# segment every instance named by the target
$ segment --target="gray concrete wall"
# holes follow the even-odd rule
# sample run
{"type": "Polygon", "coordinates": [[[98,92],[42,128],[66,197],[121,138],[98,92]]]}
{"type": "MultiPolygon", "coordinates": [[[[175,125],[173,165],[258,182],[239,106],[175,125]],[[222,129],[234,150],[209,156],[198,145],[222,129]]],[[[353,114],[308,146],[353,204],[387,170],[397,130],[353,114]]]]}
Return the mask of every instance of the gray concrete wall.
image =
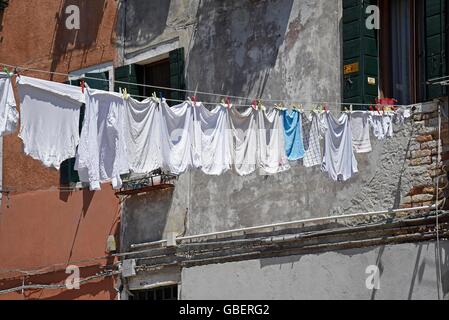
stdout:
{"type": "MultiPolygon", "coordinates": [[[[436,245],[430,242],[429,243],[396,245],[362,250],[351,250],[314,255],[258,260],[190,268],[182,270],[181,299],[188,300],[207,300],[211,299],[226,300],[247,300],[296,299],[304,300],[315,299],[346,299],[369,300],[398,299],[403,300],[438,299],[437,282],[436,245]],[[365,282],[369,276],[365,271],[369,265],[378,265],[381,272],[380,281],[380,290],[368,290],[365,282]]],[[[448,262],[449,242],[445,241],[440,245],[444,267],[443,272],[443,286],[441,291],[449,300],[449,281],[448,262]]]]}

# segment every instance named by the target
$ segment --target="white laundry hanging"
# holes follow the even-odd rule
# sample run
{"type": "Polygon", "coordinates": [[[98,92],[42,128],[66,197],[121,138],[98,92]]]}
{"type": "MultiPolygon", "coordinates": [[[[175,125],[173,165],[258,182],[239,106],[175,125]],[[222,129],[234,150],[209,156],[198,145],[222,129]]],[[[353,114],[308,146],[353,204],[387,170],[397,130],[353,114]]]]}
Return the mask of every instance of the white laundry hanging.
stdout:
{"type": "Polygon", "coordinates": [[[125,101],[121,94],[97,90],[92,90],[86,87],[85,91],[86,97],[86,111],[75,165],[75,169],[78,170],[81,182],[90,183],[90,190],[101,190],[100,184],[111,181],[114,189],[119,189],[122,185],[121,175],[129,173],[129,164],[127,158],[127,154],[124,131],[125,129],[125,101]]]}
{"type": "Polygon", "coordinates": [[[352,132],[354,149],[356,153],[368,153],[372,151],[372,147],[370,139],[370,119],[371,115],[367,112],[357,111],[352,113],[350,117],[352,132]]]}
{"type": "Polygon", "coordinates": [[[196,153],[200,155],[201,169],[206,175],[220,175],[231,169],[232,156],[231,153],[231,141],[228,118],[227,108],[221,105],[210,111],[205,108],[203,104],[197,103],[194,109],[195,139],[200,139],[193,144],[197,147],[196,153]]]}
{"type": "Polygon", "coordinates": [[[17,111],[11,79],[7,74],[0,73],[0,137],[11,134],[17,129],[18,121],[19,116],[17,111]]]}
{"type": "Polygon", "coordinates": [[[383,140],[393,137],[393,114],[385,112],[371,112],[370,122],[373,130],[373,135],[379,140],[383,140]]]}
{"type": "Polygon", "coordinates": [[[161,110],[158,102],[153,99],[148,99],[141,102],[131,98],[126,101],[125,123],[126,125],[125,135],[130,169],[133,173],[142,174],[148,173],[163,167],[162,159],[161,136],[161,110]]]}
{"type": "Polygon", "coordinates": [[[327,172],[332,180],[337,181],[347,181],[357,173],[358,173],[358,164],[354,154],[352,136],[351,124],[348,113],[342,114],[338,120],[335,119],[330,112],[326,112],[323,116],[323,122],[325,125],[325,139],[324,156],[322,166],[323,172],[327,172]]]}
{"type": "Polygon", "coordinates": [[[23,76],[19,76],[17,82],[19,95],[20,97],[20,111],[21,123],[19,137],[23,140],[24,146],[24,152],[37,160],[41,161],[45,166],[59,169],[62,162],[75,156],[77,146],[80,138],[79,131],[79,127],[80,109],[85,100],[79,87],[43,80],[23,76]]]}
{"type": "Polygon", "coordinates": [[[233,168],[236,173],[241,176],[246,176],[255,172],[258,164],[258,118],[257,111],[251,108],[241,113],[233,107],[229,112],[229,120],[231,135],[231,152],[233,168]]]}
{"type": "Polygon", "coordinates": [[[258,134],[259,157],[258,162],[261,175],[271,175],[280,173],[289,170],[290,166],[285,148],[285,138],[282,120],[281,111],[274,108],[268,111],[258,110],[258,123],[259,127],[258,134]]]}
{"type": "Polygon", "coordinates": [[[180,175],[193,168],[201,168],[201,157],[197,150],[199,149],[195,146],[195,141],[200,141],[201,137],[195,138],[194,136],[195,132],[194,127],[194,108],[191,102],[185,102],[179,105],[170,108],[165,101],[161,103],[161,114],[162,118],[161,125],[161,142],[163,169],[164,169],[176,175],[180,175]]]}
{"type": "Polygon", "coordinates": [[[321,131],[319,121],[319,115],[313,111],[309,116],[304,115],[302,118],[303,124],[303,134],[305,154],[303,159],[303,163],[306,168],[309,168],[321,165],[322,161],[322,154],[321,150],[320,137],[321,131]]]}

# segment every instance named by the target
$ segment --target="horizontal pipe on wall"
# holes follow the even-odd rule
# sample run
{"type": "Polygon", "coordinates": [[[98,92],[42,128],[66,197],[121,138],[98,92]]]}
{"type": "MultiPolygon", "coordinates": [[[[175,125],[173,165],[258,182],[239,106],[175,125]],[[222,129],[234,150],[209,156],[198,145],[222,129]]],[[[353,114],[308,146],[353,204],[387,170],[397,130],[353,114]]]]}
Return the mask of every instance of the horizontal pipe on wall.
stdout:
{"type": "MultiPolygon", "coordinates": [[[[273,224],[261,226],[251,227],[219,232],[183,237],[176,238],[176,242],[204,239],[208,238],[228,235],[232,235],[236,233],[260,231],[266,229],[270,229],[282,227],[287,227],[297,225],[301,225],[334,221],[337,222],[337,221],[351,218],[370,217],[380,215],[401,213],[419,211],[423,210],[436,209],[435,205],[431,206],[427,206],[403,209],[389,210],[373,212],[361,213],[319,218],[306,219],[290,222],[273,224]]],[[[131,245],[131,249],[138,249],[152,247],[161,245],[165,245],[169,242],[166,240],[161,240],[161,241],[138,244],[131,245]]]]}

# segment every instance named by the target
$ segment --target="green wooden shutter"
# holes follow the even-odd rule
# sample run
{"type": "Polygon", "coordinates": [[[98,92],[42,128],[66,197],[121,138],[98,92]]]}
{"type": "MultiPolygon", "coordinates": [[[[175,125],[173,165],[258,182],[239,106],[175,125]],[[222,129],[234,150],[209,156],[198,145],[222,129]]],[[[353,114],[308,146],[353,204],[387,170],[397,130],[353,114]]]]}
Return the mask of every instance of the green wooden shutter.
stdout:
{"type": "Polygon", "coordinates": [[[369,16],[365,13],[368,5],[375,5],[378,1],[370,0],[343,0],[343,58],[344,66],[343,101],[349,103],[373,103],[378,96],[378,66],[379,62],[378,55],[377,29],[370,30],[366,28],[366,18],[369,16]]]}
{"type": "Polygon", "coordinates": [[[95,89],[107,91],[109,91],[109,73],[107,72],[102,72],[100,73],[88,73],[87,72],[85,81],[89,86],[90,88],[95,89]],[[99,80],[94,80],[97,79],[99,80]]]}
{"type": "MultiPolygon", "coordinates": [[[[170,87],[172,88],[185,90],[186,87],[185,82],[185,73],[184,52],[184,48],[181,48],[174,50],[169,53],[170,73],[170,87]]],[[[185,92],[172,91],[170,95],[170,99],[181,100],[185,100],[185,92]]]]}
{"type": "Polygon", "coordinates": [[[5,9],[9,4],[9,0],[0,0],[0,11],[5,9]]]}
{"type": "Polygon", "coordinates": [[[119,88],[125,89],[126,87],[128,94],[142,96],[143,94],[143,87],[137,86],[137,85],[118,83],[116,82],[125,82],[132,83],[143,84],[143,66],[135,64],[131,64],[133,65],[128,65],[116,68],[114,76],[116,81],[114,87],[114,91],[119,92],[119,88]]]}
{"type": "MultiPolygon", "coordinates": [[[[425,9],[425,37],[426,59],[426,80],[429,80],[442,77],[448,75],[448,70],[446,53],[447,43],[447,22],[446,20],[447,0],[426,0],[425,9]]],[[[427,99],[432,99],[443,96],[447,94],[447,90],[444,86],[436,85],[427,85],[427,99]]]]}

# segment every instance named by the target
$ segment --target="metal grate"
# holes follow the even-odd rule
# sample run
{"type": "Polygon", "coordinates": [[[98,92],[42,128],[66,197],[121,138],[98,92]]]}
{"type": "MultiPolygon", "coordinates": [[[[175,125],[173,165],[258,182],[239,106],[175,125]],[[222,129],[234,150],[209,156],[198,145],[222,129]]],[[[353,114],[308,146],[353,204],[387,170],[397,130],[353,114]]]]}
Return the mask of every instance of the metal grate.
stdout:
{"type": "Polygon", "coordinates": [[[129,300],[137,301],[141,300],[146,301],[169,301],[178,300],[178,285],[170,286],[163,287],[147,290],[136,291],[132,291],[133,296],[129,296],[129,300]]]}
{"type": "Polygon", "coordinates": [[[174,183],[178,178],[178,176],[165,173],[160,170],[155,171],[142,177],[125,179],[122,187],[119,192],[116,193],[116,195],[131,195],[148,192],[155,190],[161,189],[174,188],[174,183]]]}

